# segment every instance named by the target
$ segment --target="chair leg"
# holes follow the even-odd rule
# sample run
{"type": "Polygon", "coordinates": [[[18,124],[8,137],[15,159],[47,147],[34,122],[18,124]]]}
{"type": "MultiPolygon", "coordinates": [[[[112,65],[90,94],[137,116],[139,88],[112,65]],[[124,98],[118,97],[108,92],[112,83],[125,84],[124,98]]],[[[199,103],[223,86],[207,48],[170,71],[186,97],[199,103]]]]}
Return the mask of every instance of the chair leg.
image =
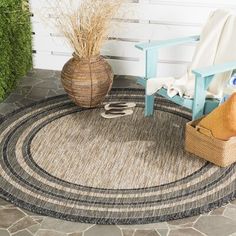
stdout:
{"type": "Polygon", "coordinates": [[[195,120],[201,118],[204,114],[206,100],[206,96],[208,87],[214,76],[210,76],[205,78],[200,76],[196,76],[195,85],[195,92],[193,104],[192,113],[192,119],[195,120]]]}
{"type": "Polygon", "coordinates": [[[200,118],[204,115],[204,111],[206,99],[206,93],[204,92],[203,91],[201,95],[199,92],[198,96],[195,96],[193,108],[192,113],[192,120],[195,120],[200,118]]]}
{"type": "Polygon", "coordinates": [[[151,116],[153,115],[154,111],[154,102],[155,98],[154,95],[148,96],[147,94],[145,97],[145,115],[146,117],[151,116]]]}
{"type": "Polygon", "coordinates": [[[203,116],[203,112],[194,111],[193,109],[192,116],[192,120],[196,120],[202,117],[203,116]]]}
{"type": "MultiPolygon", "coordinates": [[[[147,89],[147,83],[148,79],[155,77],[157,73],[158,54],[156,49],[151,49],[153,48],[146,50],[146,60],[145,77],[146,81],[145,82],[145,89],[147,89]]],[[[145,97],[145,116],[152,116],[154,112],[154,95],[148,96],[147,94],[145,97]]]]}

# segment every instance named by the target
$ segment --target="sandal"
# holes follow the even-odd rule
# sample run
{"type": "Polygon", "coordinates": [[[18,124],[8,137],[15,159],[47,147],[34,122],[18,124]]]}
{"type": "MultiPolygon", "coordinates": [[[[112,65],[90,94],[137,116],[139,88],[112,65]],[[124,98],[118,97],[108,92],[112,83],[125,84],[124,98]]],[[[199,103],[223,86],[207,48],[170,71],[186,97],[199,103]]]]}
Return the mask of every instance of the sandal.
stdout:
{"type": "Polygon", "coordinates": [[[103,113],[101,113],[101,115],[103,118],[110,119],[117,118],[129,115],[132,115],[133,113],[133,111],[131,110],[127,110],[115,109],[111,109],[109,110],[108,110],[103,113]]]}
{"type": "Polygon", "coordinates": [[[118,102],[114,103],[110,103],[104,106],[106,107],[104,107],[106,111],[107,110],[117,109],[117,110],[121,109],[125,110],[123,109],[128,109],[136,107],[136,104],[134,103],[118,102]]]}

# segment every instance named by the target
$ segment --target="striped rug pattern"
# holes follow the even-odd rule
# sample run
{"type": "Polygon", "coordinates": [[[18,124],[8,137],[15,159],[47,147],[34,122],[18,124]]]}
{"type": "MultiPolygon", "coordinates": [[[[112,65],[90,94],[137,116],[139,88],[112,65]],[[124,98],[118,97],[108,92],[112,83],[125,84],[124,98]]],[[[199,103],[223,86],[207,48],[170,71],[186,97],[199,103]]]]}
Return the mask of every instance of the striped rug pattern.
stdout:
{"type": "Polygon", "coordinates": [[[151,118],[144,118],[144,91],[139,89],[113,89],[105,102],[125,101],[136,102],[137,106],[133,115],[117,119],[108,120],[101,117],[102,108],[92,109],[80,109],[75,105],[64,95],[48,99],[24,108],[9,115],[1,120],[0,131],[0,194],[7,200],[30,211],[66,220],[90,223],[105,224],[142,224],[172,220],[200,214],[221,206],[234,199],[236,194],[236,164],[226,168],[219,168],[195,156],[184,151],[184,143],[185,125],[190,118],[190,112],[159,97],[156,98],[155,115],[151,118]]]}

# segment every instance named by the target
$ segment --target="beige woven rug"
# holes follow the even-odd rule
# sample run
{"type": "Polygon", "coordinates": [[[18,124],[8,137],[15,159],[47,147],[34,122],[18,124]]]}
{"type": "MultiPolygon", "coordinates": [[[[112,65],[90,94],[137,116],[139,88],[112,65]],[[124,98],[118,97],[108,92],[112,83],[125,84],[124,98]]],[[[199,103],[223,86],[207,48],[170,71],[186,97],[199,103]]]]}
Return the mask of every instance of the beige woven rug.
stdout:
{"type": "Polygon", "coordinates": [[[81,110],[69,101],[66,96],[57,97],[43,101],[18,111],[5,118],[0,126],[0,192],[3,197],[19,206],[35,212],[40,213],[67,220],[103,224],[132,224],[147,223],[177,219],[202,213],[222,205],[235,198],[236,174],[236,164],[224,169],[215,166],[184,151],[184,137],[185,125],[191,115],[185,110],[161,98],[157,98],[154,118],[144,118],[144,98],[142,90],[116,89],[108,96],[107,101],[130,101],[138,103],[133,115],[117,119],[107,120],[101,117],[102,108],[90,110],[81,110]]]}

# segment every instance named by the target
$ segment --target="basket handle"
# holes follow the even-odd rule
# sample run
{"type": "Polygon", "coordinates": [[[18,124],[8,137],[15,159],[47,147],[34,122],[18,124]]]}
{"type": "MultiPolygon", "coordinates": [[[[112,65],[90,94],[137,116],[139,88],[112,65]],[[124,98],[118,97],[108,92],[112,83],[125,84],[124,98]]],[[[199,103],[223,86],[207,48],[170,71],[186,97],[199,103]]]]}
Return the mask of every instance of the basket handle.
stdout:
{"type": "Polygon", "coordinates": [[[203,134],[209,137],[214,138],[214,137],[211,130],[208,129],[197,125],[196,128],[196,130],[202,134],[203,134]]]}

